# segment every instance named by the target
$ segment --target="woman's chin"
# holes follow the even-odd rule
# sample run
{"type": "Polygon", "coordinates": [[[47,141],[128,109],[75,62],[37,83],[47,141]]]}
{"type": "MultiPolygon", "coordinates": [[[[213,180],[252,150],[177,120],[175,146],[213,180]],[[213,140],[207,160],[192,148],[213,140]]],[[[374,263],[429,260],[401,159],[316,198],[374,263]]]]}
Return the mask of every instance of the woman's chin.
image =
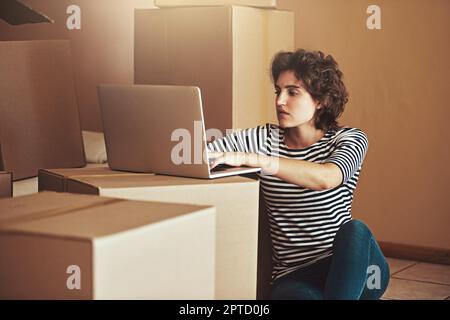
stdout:
{"type": "Polygon", "coordinates": [[[278,124],[280,128],[285,129],[288,127],[289,127],[289,126],[288,122],[283,119],[278,119],[278,124]]]}

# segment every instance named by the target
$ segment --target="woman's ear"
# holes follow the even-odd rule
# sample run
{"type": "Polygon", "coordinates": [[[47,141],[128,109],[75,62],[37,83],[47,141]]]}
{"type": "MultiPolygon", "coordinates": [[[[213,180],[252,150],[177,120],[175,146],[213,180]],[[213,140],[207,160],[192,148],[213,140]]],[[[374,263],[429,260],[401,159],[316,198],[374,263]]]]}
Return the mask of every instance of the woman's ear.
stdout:
{"type": "Polygon", "coordinates": [[[318,99],[314,99],[314,101],[316,104],[316,109],[319,110],[322,108],[322,104],[321,103],[318,99]]]}

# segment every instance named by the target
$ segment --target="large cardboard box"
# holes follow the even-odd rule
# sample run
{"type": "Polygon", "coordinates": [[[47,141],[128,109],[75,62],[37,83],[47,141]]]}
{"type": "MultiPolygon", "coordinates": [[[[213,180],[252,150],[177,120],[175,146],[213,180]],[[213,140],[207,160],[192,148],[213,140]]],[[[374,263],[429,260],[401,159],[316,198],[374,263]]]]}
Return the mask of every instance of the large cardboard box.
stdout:
{"type": "Polygon", "coordinates": [[[155,201],[201,205],[213,205],[217,208],[216,237],[216,299],[256,299],[258,229],[259,181],[238,176],[212,180],[196,179],[157,175],[152,176],[136,175],[133,176],[113,176],[72,178],[68,180],[68,192],[82,193],[136,200],[155,201]]]}
{"type": "Polygon", "coordinates": [[[107,164],[88,164],[86,167],[80,168],[45,169],[39,169],[38,178],[38,191],[46,191],[67,192],[67,182],[69,178],[83,177],[88,176],[113,176],[136,175],[136,173],[120,171],[110,169],[107,164]]]}
{"type": "Polygon", "coordinates": [[[10,172],[6,172],[0,171],[0,198],[3,198],[12,197],[12,175],[10,172]]]}
{"type": "Polygon", "coordinates": [[[0,200],[0,299],[214,299],[215,211],[214,207],[133,201],[64,193],[43,192],[35,195],[0,200]]]}
{"type": "MultiPolygon", "coordinates": [[[[266,300],[270,298],[273,263],[272,250],[272,242],[270,228],[269,217],[264,197],[260,197],[259,210],[258,244],[258,267],[257,290],[257,300],[266,300]]],[[[263,192],[260,185],[260,195],[263,192]]]]}
{"type": "Polygon", "coordinates": [[[86,164],[71,63],[69,42],[65,40],[45,40],[41,41],[0,41],[0,138],[1,142],[0,155],[3,161],[3,169],[12,172],[14,180],[18,180],[36,176],[39,168],[47,168],[82,167],[86,164]]]}
{"type": "Polygon", "coordinates": [[[271,8],[276,8],[276,0],[154,0],[156,6],[161,7],[184,6],[213,6],[217,5],[221,6],[226,5],[237,5],[258,7],[271,8]]]}
{"type": "Polygon", "coordinates": [[[294,14],[289,11],[275,10],[236,6],[210,6],[208,7],[184,7],[164,8],[157,10],[136,10],[135,23],[135,84],[146,84],[193,85],[200,87],[202,93],[205,124],[206,128],[216,128],[225,133],[226,129],[251,127],[268,122],[276,121],[274,102],[274,90],[270,78],[270,62],[275,53],[281,50],[292,50],[294,46],[294,14]]]}

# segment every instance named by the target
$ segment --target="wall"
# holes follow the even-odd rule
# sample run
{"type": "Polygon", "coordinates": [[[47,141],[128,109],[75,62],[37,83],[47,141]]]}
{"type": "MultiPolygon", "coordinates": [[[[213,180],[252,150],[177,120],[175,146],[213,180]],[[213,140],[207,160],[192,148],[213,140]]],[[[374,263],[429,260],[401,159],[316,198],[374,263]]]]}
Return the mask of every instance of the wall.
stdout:
{"type": "Polygon", "coordinates": [[[371,228],[378,240],[408,245],[450,249],[450,198],[447,184],[450,179],[450,152],[447,143],[448,131],[447,124],[450,116],[448,94],[450,79],[450,43],[447,38],[450,27],[450,0],[399,0],[395,1],[379,0],[375,1],[353,0],[340,1],[330,0],[278,0],[278,7],[295,11],[295,39],[296,47],[321,50],[334,56],[341,66],[351,96],[341,123],[361,128],[367,133],[370,144],[355,197],[353,208],[354,217],[364,220],[371,228]],[[381,30],[368,30],[365,21],[371,15],[365,12],[370,4],[377,4],[381,9],[381,30]]]}

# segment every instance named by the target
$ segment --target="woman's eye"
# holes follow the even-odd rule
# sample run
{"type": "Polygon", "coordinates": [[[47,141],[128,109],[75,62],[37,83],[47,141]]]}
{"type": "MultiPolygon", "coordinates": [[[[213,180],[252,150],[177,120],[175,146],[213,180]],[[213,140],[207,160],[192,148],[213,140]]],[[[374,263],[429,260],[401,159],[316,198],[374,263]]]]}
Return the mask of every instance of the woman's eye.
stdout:
{"type": "MultiPolygon", "coordinates": [[[[289,96],[295,96],[299,94],[299,92],[295,90],[288,90],[287,92],[289,96]]],[[[281,94],[281,91],[275,91],[275,95],[278,96],[281,94]]]]}

